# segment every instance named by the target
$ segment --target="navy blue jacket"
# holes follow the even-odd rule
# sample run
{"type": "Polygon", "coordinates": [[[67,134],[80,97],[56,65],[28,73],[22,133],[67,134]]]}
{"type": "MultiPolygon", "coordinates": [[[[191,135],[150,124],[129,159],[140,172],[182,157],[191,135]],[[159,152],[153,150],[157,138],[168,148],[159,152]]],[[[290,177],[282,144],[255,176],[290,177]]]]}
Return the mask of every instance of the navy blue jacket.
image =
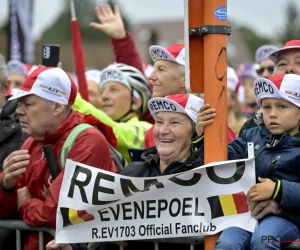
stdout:
{"type": "MultiPolygon", "coordinates": [[[[282,182],[282,195],[279,207],[286,208],[296,209],[300,208],[300,136],[298,135],[294,136],[284,133],[277,142],[276,139],[263,124],[261,128],[256,127],[243,131],[242,134],[228,145],[228,159],[231,160],[248,158],[248,151],[247,142],[254,142],[255,154],[256,177],[268,178],[275,181],[279,178],[282,182]]],[[[204,145],[195,153],[203,159],[204,159],[204,145]]]]}

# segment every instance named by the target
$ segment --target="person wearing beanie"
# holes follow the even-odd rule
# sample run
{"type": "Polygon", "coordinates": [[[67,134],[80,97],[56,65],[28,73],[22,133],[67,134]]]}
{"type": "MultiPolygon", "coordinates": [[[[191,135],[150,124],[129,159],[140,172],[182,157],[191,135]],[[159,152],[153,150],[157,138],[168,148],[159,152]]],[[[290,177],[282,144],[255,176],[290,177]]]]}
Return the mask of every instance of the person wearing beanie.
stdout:
{"type": "Polygon", "coordinates": [[[273,76],[274,68],[274,62],[269,59],[268,56],[273,52],[279,49],[279,48],[273,45],[262,45],[264,46],[260,46],[256,51],[255,56],[256,63],[259,64],[259,68],[257,70],[258,77],[269,78],[272,74],[273,76]]]}
{"type": "MultiPolygon", "coordinates": [[[[299,239],[300,215],[297,211],[300,206],[300,190],[299,177],[300,167],[299,163],[300,135],[299,131],[300,125],[300,95],[298,91],[300,84],[300,76],[295,74],[281,74],[269,77],[269,79],[259,78],[255,80],[253,89],[258,107],[262,110],[262,116],[256,117],[258,127],[246,130],[243,134],[228,145],[228,160],[244,159],[248,158],[247,145],[250,141],[254,143],[254,147],[256,178],[256,184],[250,188],[247,194],[248,203],[251,208],[255,207],[258,202],[262,202],[270,199],[278,204],[277,208],[263,218],[252,214],[255,218],[259,219],[258,226],[253,233],[251,233],[240,228],[234,227],[228,228],[224,230],[215,245],[215,250],[239,249],[280,249],[291,241],[299,239]],[[262,240],[265,235],[280,238],[277,242],[270,242],[262,240]]],[[[197,133],[201,133],[211,118],[207,118],[200,114],[197,120],[196,129],[197,133]]],[[[215,116],[215,110],[206,108],[207,116],[215,116]]],[[[203,147],[197,153],[200,158],[204,155],[203,147]]]]}
{"type": "MultiPolygon", "coordinates": [[[[84,123],[91,124],[91,128],[87,129],[78,135],[73,145],[63,159],[69,158],[75,161],[111,172],[118,173],[114,160],[110,153],[109,143],[116,148],[116,139],[111,128],[93,117],[81,114],[72,110],[71,106],[74,102],[77,94],[77,89],[73,81],[66,72],[59,68],[44,67],[35,70],[27,78],[19,91],[8,100],[8,102],[18,99],[20,103],[16,111],[20,118],[23,133],[29,136],[20,149],[11,153],[3,162],[3,173],[0,178],[0,217],[5,220],[15,214],[30,226],[43,226],[55,229],[59,192],[63,179],[65,162],[60,162],[61,155],[66,153],[62,150],[68,136],[77,125],[84,123]],[[43,147],[47,145],[51,145],[57,164],[59,175],[55,178],[50,171],[43,147]]],[[[33,231],[24,236],[23,250],[35,250],[39,249],[38,237],[33,231]]],[[[47,234],[46,239],[50,240],[47,234]]]]}
{"type": "Polygon", "coordinates": [[[28,71],[26,65],[20,61],[16,60],[11,60],[7,62],[8,75],[8,79],[11,83],[11,88],[21,88],[21,87],[26,79],[26,78],[28,75],[28,71]]]}

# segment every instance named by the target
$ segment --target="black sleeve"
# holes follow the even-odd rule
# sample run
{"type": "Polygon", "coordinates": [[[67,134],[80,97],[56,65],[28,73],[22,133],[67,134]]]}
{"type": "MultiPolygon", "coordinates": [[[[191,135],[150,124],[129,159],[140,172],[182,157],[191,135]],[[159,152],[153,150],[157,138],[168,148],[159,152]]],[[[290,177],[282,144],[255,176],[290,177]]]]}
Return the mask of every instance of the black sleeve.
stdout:
{"type": "Polygon", "coordinates": [[[88,243],[73,243],[75,244],[70,244],[70,245],[72,248],[72,250],[87,250],[88,243]]]}
{"type": "Polygon", "coordinates": [[[243,131],[251,128],[257,127],[257,125],[254,119],[254,117],[253,117],[249,119],[244,123],[244,124],[241,129],[239,133],[239,137],[240,137],[243,131]]]}

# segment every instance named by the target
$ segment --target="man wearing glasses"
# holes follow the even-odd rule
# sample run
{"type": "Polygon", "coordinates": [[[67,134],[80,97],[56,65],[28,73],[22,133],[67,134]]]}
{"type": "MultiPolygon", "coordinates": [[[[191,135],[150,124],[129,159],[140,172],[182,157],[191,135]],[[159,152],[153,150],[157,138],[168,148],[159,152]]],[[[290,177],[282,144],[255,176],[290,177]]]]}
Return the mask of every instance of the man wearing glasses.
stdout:
{"type": "Polygon", "coordinates": [[[279,49],[275,46],[271,45],[262,45],[264,46],[260,46],[256,51],[255,56],[256,63],[260,64],[259,65],[259,69],[256,70],[258,77],[269,78],[272,74],[273,76],[274,68],[274,62],[271,61],[268,57],[268,55],[275,51],[279,49]]]}

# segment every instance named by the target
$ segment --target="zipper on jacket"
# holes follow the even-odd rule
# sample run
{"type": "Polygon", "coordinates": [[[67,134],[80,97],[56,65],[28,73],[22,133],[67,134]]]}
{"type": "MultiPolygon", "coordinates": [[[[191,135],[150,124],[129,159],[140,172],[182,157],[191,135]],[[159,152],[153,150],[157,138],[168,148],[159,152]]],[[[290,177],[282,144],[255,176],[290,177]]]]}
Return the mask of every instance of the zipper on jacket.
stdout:
{"type": "Polygon", "coordinates": [[[282,156],[278,155],[271,163],[271,164],[268,170],[266,178],[272,179],[271,178],[271,176],[275,165],[280,158],[282,156]]]}
{"type": "Polygon", "coordinates": [[[256,153],[255,158],[261,153],[263,149],[270,145],[273,145],[275,138],[272,134],[271,137],[269,141],[266,143],[268,144],[266,144],[256,153]]]}

